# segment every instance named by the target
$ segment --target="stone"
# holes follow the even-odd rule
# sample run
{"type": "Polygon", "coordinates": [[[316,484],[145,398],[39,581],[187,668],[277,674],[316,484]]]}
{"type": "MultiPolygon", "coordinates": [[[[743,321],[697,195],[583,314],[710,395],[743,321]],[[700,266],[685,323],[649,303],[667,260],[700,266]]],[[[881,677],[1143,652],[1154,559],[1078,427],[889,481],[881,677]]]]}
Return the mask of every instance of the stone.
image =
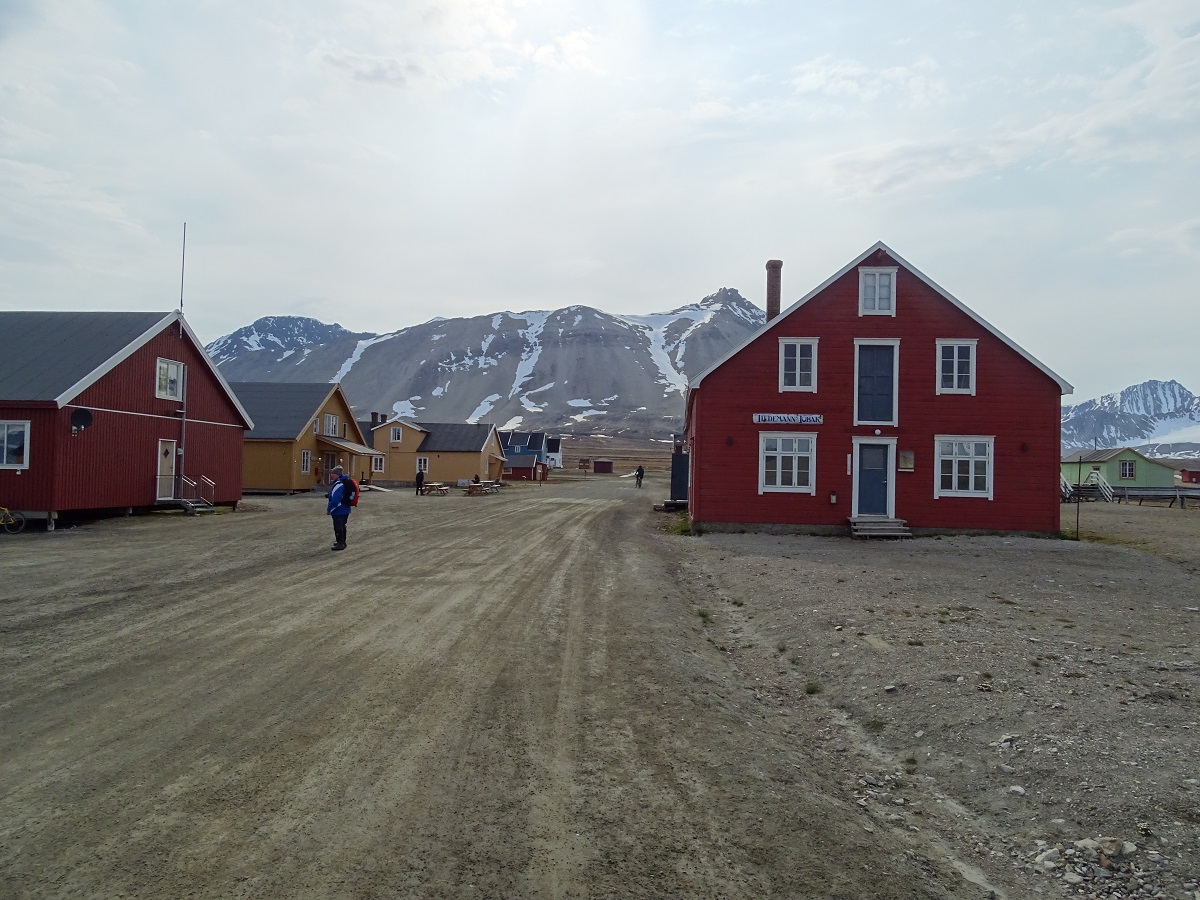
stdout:
{"type": "Polygon", "coordinates": [[[1084,879],[1079,875],[1073,872],[1068,872],[1063,875],[1063,881],[1069,884],[1076,885],[1082,883],[1084,879]]]}
{"type": "Polygon", "coordinates": [[[884,691],[888,693],[892,693],[896,692],[897,688],[895,684],[884,685],[884,691]]]}
{"type": "Polygon", "coordinates": [[[1024,788],[1018,785],[1014,785],[1009,787],[1008,792],[1018,796],[1024,796],[1026,792],[1024,788]]]}
{"type": "Polygon", "coordinates": [[[1061,858],[1061,852],[1056,848],[1050,848],[1036,855],[1035,862],[1040,864],[1053,863],[1061,858]]]}

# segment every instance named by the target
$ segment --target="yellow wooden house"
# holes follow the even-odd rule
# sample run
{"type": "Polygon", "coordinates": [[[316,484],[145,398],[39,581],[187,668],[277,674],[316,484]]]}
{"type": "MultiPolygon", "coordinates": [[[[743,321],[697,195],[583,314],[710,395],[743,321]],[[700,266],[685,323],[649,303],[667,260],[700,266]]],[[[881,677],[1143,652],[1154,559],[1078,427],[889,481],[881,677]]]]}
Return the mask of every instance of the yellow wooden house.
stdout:
{"type": "Polygon", "coordinates": [[[495,426],[487,424],[449,423],[416,423],[399,419],[383,420],[373,415],[376,424],[371,426],[373,449],[384,453],[384,460],[374,463],[383,468],[374,473],[374,483],[408,484],[413,482],[417,471],[423,472],[426,482],[441,482],[453,484],[474,479],[498,481],[503,471],[505,457],[495,426]]]}
{"type": "Polygon", "coordinates": [[[340,464],[355,480],[369,480],[373,459],[383,455],[369,446],[353,416],[352,409],[338,383],[315,383],[234,382],[230,385],[243,408],[257,410],[258,416],[251,415],[256,427],[245,432],[245,448],[243,458],[243,491],[291,492],[312,490],[331,482],[331,468],[340,464]]]}

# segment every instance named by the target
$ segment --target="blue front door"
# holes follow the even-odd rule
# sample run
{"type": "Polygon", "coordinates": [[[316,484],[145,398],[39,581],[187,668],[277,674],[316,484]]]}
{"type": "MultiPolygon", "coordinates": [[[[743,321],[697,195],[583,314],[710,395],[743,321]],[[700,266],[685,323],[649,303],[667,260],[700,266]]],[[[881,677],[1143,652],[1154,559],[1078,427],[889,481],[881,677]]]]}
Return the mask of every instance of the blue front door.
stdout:
{"type": "Polygon", "coordinates": [[[886,444],[860,444],[859,449],[858,490],[858,515],[888,515],[888,483],[890,446],[886,444]]]}

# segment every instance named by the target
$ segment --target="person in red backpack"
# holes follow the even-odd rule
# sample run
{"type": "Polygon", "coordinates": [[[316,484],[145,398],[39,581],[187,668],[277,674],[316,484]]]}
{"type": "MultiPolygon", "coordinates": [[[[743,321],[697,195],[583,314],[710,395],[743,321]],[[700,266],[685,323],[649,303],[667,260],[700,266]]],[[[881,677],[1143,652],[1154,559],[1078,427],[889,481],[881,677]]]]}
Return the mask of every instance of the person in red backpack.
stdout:
{"type": "Polygon", "coordinates": [[[338,477],[326,495],[328,500],[327,513],[332,519],[335,536],[335,543],[330,549],[334,551],[346,550],[346,541],[347,521],[353,506],[357,500],[357,489],[355,483],[344,472],[342,466],[336,466],[330,471],[338,477]]]}

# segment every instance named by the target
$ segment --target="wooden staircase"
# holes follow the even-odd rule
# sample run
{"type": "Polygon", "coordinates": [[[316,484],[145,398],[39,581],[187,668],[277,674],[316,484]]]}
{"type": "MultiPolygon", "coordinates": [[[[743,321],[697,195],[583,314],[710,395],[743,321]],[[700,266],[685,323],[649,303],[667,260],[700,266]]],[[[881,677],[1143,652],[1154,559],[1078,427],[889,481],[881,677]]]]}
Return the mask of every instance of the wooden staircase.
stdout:
{"type": "Polygon", "coordinates": [[[896,519],[878,516],[860,517],[850,519],[851,536],[859,538],[904,538],[913,536],[906,526],[906,520],[896,519]]]}

